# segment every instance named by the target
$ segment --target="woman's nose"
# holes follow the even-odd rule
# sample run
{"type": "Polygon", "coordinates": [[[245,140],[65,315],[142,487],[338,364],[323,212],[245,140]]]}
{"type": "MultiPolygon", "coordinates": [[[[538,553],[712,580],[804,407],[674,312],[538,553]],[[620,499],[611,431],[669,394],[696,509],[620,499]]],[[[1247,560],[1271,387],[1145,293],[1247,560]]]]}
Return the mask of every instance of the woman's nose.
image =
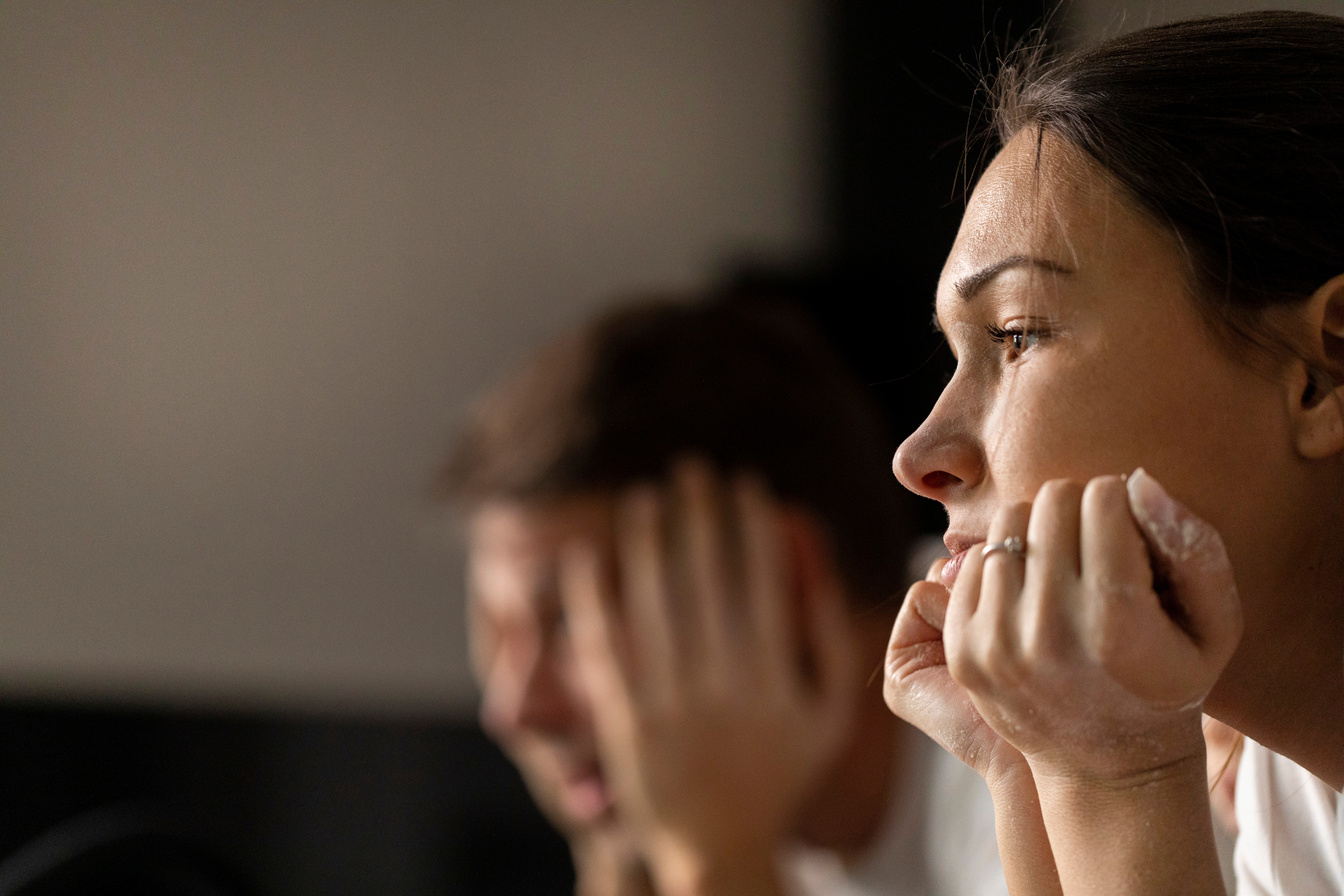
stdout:
{"type": "Polygon", "coordinates": [[[908,489],[924,497],[946,503],[958,493],[974,487],[983,479],[985,471],[984,455],[972,431],[958,415],[953,414],[948,406],[948,397],[946,392],[921,426],[900,445],[893,460],[893,471],[900,482],[908,489]]]}

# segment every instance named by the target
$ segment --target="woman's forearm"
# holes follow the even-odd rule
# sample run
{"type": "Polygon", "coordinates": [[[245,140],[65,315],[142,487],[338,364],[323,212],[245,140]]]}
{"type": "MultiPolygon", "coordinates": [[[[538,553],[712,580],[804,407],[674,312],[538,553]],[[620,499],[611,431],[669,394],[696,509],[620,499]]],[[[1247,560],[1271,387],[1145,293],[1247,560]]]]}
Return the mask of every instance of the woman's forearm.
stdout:
{"type": "Polygon", "coordinates": [[[1035,784],[1029,767],[1022,760],[1007,771],[994,776],[990,788],[995,810],[995,827],[1002,866],[1011,896],[1060,896],[1062,891],[1035,784]]]}
{"type": "Polygon", "coordinates": [[[1118,781],[1036,775],[1043,816],[1054,851],[1063,892],[1071,896],[1224,896],[1225,892],[1215,849],[1204,759],[1200,754],[1126,780],[1118,781]]]}

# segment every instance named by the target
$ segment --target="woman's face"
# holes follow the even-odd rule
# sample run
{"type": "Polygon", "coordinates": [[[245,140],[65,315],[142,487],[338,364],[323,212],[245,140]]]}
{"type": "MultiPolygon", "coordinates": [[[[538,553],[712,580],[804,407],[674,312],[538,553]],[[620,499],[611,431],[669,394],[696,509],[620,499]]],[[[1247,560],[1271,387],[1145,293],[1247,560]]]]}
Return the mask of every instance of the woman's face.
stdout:
{"type": "MultiPolygon", "coordinates": [[[[1281,376],[1232,359],[1226,346],[1214,339],[1191,299],[1183,261],[1172,236],[1150,223],[1083,152],[1046,134],[1038,146],[1036,131],[1025,131],[1014,138],[996,159],[974,192],[937,288],[937,318],[957,359],[957,370],[927,420],[899,449],[893,465],[907,488],[943,503],[950,517],[946,543],[954,556],[985,537],[995,509],[1009,502],[1030,501],[1044,481],[1062,477],[1084,482],[1096,475],[1126,473],[1142,465],[1172,492],[1222,531],[1239,577],[1258,575],[1256,559],[1238,555],[1264,551],[1263,518],[1281,513],[1283,481],[1294,461],[1281,376]]],[[[943,572],[949,587],[961,564],[954,559],[943,572]]]]}

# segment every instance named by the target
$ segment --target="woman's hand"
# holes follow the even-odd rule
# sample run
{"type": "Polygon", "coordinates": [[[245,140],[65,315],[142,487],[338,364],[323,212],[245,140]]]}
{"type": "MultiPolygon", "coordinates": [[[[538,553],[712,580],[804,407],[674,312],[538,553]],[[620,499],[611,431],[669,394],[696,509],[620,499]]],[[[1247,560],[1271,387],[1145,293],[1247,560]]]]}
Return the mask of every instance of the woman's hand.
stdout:
{"type": "Polygon", "coordinates": [[[942,558],[934,563],[925,579],[909,588],[894,626],[885,661],[884,698],[894,713],[922,730],[954,756],[974,769],[993,787],[1003,777],[1030,774],[1023,754],[986,722],[968,691],[949,674],[943,633],[950,597],[939,576],[947,560],[942,558]]]}
{"type": "Polygon", "coordinates": [[[971,551],[959,574],[946,607],[944,649],[951,679],[964,688],[980,718],[1027,760],[1062,890],[1069,894],[1222,894],[1222,884],[1213,843],[1200,721],[1202,704],[1236,647],[1242,628],[1241,608],[1227,555],[1217,532],[1176,502],[1142,469],[1127,479],[1100,476],[1084,486],[1060,480],[1044,484],[1033,503],[1001,508],[988,534],[991,544],[1021,537],[1026,553],[971,551]]]}
{"type": "Polygon", "coordinates": [[[987,723],[1028,758],[1036,777],[1062,775],[1126,782],[1197,754],[1203,763],[1200,707],[1241,638],[1241,610],[1230,565],[1217,531],[1172,500],[1153,478],[1140,469],[1127,482],[1118,476],[1098,477],[1085,487],[1064,480],[1045,483],[1033,503],[1001,508],[988,532],[991,543],[1017,535],[1027,544],[1025,556],[999,550],[987,558],[972,550],[958,577],[948,606],[946,650],[951,676],[964,687],[987,723]]]}
{"type": "Polygon", "coordinates": [[[994,802],[996,838],[1009,891],[1014,896],[1058,896],[1061,888],[1032,773],[1024,755],[987,723],[968,691],[950,675],[947,663],[944,632],[950,596],[939,577],[947,559],[935,561],[925,580],[910,587],[891,634],[885,665],[884,697],[891,710],[919,728],[986,779],[994,802]]]}
{"type": "Polygon", "coordinates": [[[858,687],[843,595],[821,538],[804,519],[779,507],[753,477],[738,477],[725,489],[703,463],[680,464],[669,489],[637,488],[623,499],[618,521],[616,569],[605,569],[591,550],[581,547],[566,552],[562,587],[577,663],[592,695],[599,746],[619,811],[631,824],[662,892],[774,892],[776,850],[826,766],[833,762],[848,733],[858,687]]]}

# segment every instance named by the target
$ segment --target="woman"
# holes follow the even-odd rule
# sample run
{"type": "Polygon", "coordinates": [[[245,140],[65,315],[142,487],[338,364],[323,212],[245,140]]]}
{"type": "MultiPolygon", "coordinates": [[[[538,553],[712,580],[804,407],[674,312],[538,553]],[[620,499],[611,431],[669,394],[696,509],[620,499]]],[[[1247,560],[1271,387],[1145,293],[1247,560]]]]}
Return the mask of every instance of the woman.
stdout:
{"type": "Polygon", "coordinates": [[[956,372],[927,420],[896,453],[894,470],[906,487],[943,503],[950,517],[946,543],[953,555],[911,590],[892,633],[885,688],[889,706],[984,775],[995,797],[1000,850],[1013,893],[1222,893],[1209,816],[1200,709],[1247,734],[1238,788],[1238,874],[1241,893],[1341,893],[1338,791],[1344,783],[1344,292],[1344,19],[1293,13],[1257,13],[1150,28],[1065,60],[1009,65],[1001,79],[998,124],[1004,146],[976,186],[938,288],[937,320],[958,360],[956,372]]]}

